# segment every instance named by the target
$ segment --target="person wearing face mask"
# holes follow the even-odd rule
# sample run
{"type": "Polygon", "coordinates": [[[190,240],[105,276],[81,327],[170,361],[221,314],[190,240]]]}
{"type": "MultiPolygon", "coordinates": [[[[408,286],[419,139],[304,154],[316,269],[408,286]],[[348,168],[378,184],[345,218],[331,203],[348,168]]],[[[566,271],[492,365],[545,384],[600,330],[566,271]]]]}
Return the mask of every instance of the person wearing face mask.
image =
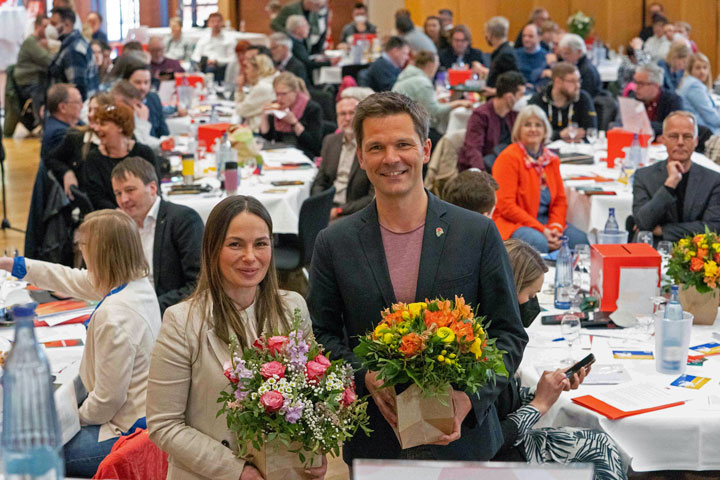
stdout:
{"type": "MultiPolygon", "coordinates": [[[[532,428],[553,405],[564,391],[577,389],[590,371],[590,367],[584,367],[570,379],[566,378],[565,370],[544,371],[533,392],[530,388],[521,385],[518,376],[514,376],[495,402],[503,435],[503,445],[493,461],[525,461],[531,463],[561,463],[588,462],[593,464],[596,480],[621,480],[626,478],[626,470],[617,447],[608,434],[596,430],[559,427],[536,429],[532,428]]],[[[527,329],[541,311],[536,295],[541,291],[545,274],[548,270],[542,259],[532,246],[520,240],[512,239],[504,242],[509,258],[517,291],[522,323],[527,329]]]]}
{"type": "Polygon", "coordinates": [[[364,3],[358,2],[353,6],[352,15],[353,21],[343,27],[340,38],[345,42],[351,44],[352,42],[352,35],[365,33],[372,34],[377,34],[376,26],[368,21],[367,8],[364,3]]]}
{"type": "Polygon", "coordinates": [[[150,135],[157,138],[169,135],[169,129],[165,121],[162,108],[162,102],[156,93],[150,91],[152,77],[150,67],[148,64],[139,66],[126,70],[123,78],[128,81],[139,91],[142,96],[142,103],[148,108],[149,114],[149,119],[151,126],[150,135]]]}
{"type": "Polygon", "coordinates": [[[458,154],[458,170],[462,171],[469,168],[475,168],[491,171],[494,162],[500,152],[511,143],[511,135],[517,114],[513,109],[515,105],[523,96],[525,92],[525,80],[520,72],[508,72],[499,76],[496,85],[496,96],[474,110],[469,120],[464,143],[458,154]]]}

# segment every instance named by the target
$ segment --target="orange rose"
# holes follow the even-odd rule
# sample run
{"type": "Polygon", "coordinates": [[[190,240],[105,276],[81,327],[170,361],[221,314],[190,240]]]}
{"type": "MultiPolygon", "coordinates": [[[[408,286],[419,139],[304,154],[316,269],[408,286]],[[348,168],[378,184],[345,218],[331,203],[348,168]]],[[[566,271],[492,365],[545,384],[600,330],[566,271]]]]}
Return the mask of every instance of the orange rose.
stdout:
{"type": "Polygon", "coordinates": [[[720,264],[720,251],[719,253],[715,253],[714,257],[714,261],[719,264],[720,264]]]}
{"type": "Polygon", "coordinates": [[[472,323],[460,321],[455,323],[452,328],[457,338],[465,337],[464,340],[466,341],[470,341],[474,340],[473,327],[472,323]]]}
{"type": "Polygon", "coordinates": [[[704,268],[704,263],[702,259],[698,257],[695,257],[691,258],[690,266],[690,270],[694,272],[698,272],[704,268]]]}
{"type": "Polygon", "coordinates": [[[697,257],[702,258],[704,258],[708,253],[708,249],[706,248],[698,248],[697,253],[697,257]]]}
{"type": "Polygon", "coordinates": [[[400,347],[397,349],[406,357],[410,357],[424,350],[425,346],[423,338],[418,335],[414,333],[410,333],[402,337],[400,347]]]}
{"type": "Polygon", "coordinates": [[[454,321],[454,317],[451,312],[447,311],[442,311],[432,312],[428,310],[425,310],[425,323],[428,328],[434,324],[439,328],[446,327],[450,326],[454,321]]]}

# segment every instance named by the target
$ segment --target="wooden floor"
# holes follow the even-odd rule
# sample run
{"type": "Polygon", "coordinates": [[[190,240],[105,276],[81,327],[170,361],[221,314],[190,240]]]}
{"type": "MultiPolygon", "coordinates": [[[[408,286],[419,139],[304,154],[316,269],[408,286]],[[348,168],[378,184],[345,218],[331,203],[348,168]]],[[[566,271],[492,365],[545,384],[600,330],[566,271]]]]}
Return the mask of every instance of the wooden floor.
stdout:
{"type": "MultiPolygon", "coordinates": [[[[7,217],[12,227],[18,228],[24,231],[26,227],[32,191],[40,156],[40,140],[36,138],[18,140],[11,138],[6,138],[2,140],[6,153],[5,170],[6,203],[7,217]]],[[[16,248],[22,255],[25,234],[5,229],[0,232],[0,254],[5,251],[11,252],[16,248]]]]}

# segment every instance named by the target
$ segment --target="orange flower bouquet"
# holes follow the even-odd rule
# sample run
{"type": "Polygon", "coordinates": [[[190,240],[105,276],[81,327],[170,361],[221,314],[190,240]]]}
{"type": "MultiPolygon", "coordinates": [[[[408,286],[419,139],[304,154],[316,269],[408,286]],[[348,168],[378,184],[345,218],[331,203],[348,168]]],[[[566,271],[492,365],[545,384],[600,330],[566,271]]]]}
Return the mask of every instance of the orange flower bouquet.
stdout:
{"type": "Polygon", "coordinates": [[[487,337],[482,317],[478,317],[462,297],[455,297],[454,301],[438,299],[408,304],[398,303],[383,311],[381,320],[372,333],[360,338],[354,352],[361,359],[363,367],[378,374],[386,387],[395,389],[398,418],[397,436],[403,448],[430,443],[452,432],[454,411],[450,397],[452,387],[472,395],[489,382],[494,382],[496,375],[508,376],[502,357],[504,352],[495,347],[495,340],[487,337]]]}

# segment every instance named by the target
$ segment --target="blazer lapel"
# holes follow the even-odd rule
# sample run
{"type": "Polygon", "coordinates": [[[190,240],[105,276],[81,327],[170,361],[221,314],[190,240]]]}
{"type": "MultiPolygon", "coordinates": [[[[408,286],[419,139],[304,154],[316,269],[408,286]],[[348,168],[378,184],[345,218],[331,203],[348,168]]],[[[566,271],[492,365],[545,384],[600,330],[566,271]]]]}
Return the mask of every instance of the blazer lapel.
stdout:
{"type": "Polygon", "coordinates": [[[166,225],[167,210],[165,201],[161,200],[158,212],[158,219],[157,217],[153,245],[153,285],[157,286],[160,277],[160,273],[162,262],[160,261],[162,253],[163,238],[166,225]]]}
{"type": "Polygon", "coordinates": [[[694,164],[690,169],[683,207],[683,219],[678,219],[678,222],[687,222],[699,219],[699,215],[696,216],[694,210],[698,207],[702,208],[702,203],[694,201],[696,198],[701,201],[707,198],[699,193],[703,191],[702,187],[703,181],[703,176],[697,164],[694,164]],[[690,195],[690,192],[695,192],[695,194],[690,195]]]}
{"type": "Polygon", "coordinates": [[[362,212],[364,225],[359,229],[359,239],[377,286],[383,297],[384,304],[388,306],[396,302],[395,294],[390,277],[384,250],[377,214],[377,209],[374,201],[370,208],[365,208],[362,212]]]}
{"type": "Polygon", "coordinates": [[[449,228],[449,223],[442,218],[446,212],[445,208],[436,197],[428,192],[428,208],[424,231],[418,279],[415,298],[421,301],[432,296],[433,288],[438,269],[441,261],[444,244],[449,228]]]}
{"type": "Polygon", "coordinates": [[[216,334],[212,328],[207,330],[207,337],[211,347],[221,367],[224,367],[226,363],[230,361],[230,355],[228,345],[223,342],[216,334]]]}

